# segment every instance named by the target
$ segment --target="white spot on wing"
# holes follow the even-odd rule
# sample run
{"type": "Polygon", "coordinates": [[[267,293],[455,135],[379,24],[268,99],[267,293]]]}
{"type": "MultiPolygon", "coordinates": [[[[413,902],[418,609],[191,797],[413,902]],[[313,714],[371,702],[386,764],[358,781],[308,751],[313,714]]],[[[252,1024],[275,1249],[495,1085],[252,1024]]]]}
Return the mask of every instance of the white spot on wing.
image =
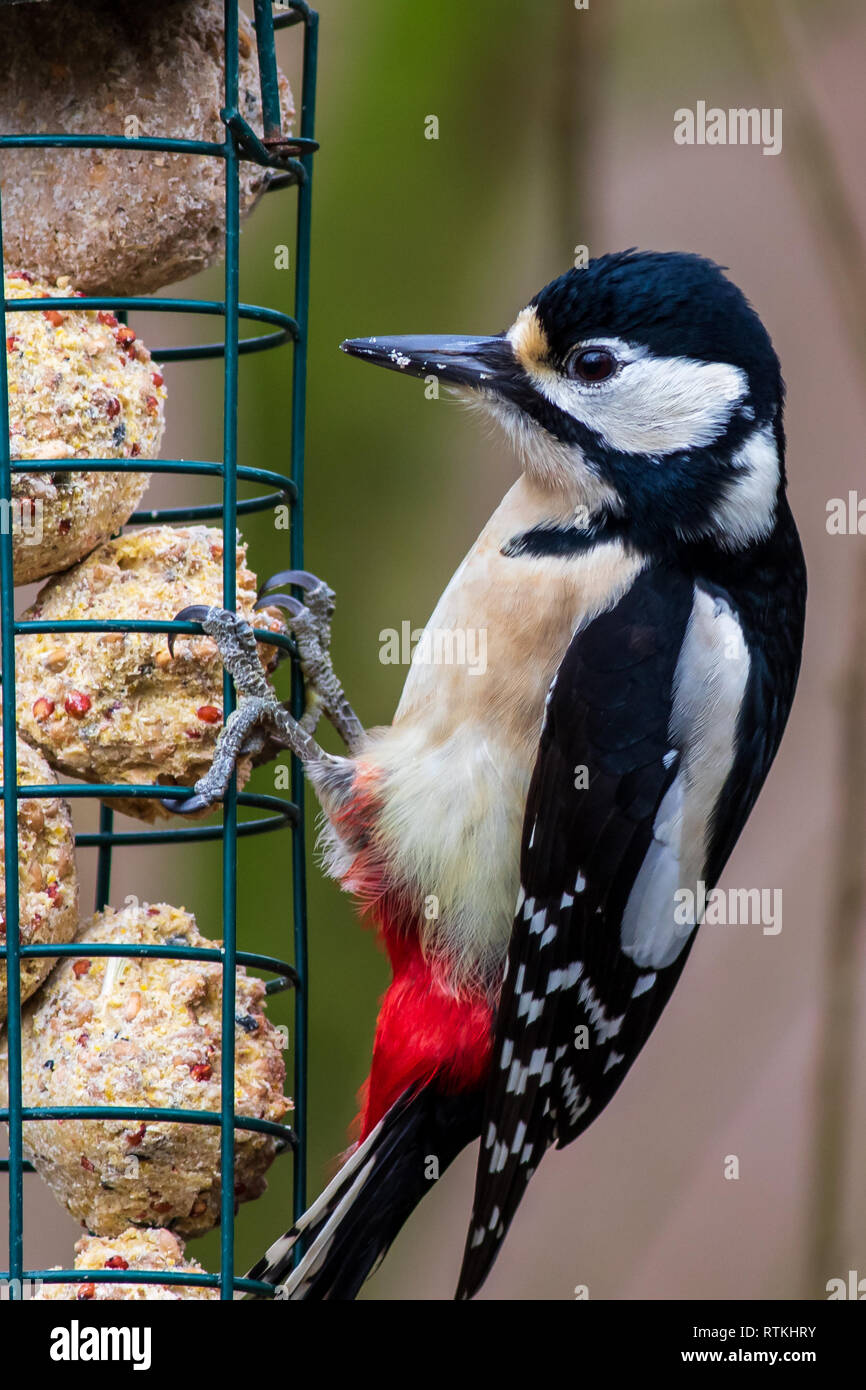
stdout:
{"type": "Polygon", "coordinates": [[[588,1096],[584,1097],[570,1067],[565,1066],[562,1073],[562,1088],[567,1107],[569,1122],[573,1126],[583,1113],[589,1108],[590,1100],[588,1096]]]}
{"type": "Polygon", "coordinates": [[[576,983],[582,974],[583,962],[577,961],[562,969],[553,969],[547,978],[546,991],[547,995],[559,989],[569,989],[576,983]]]}
{"type": "Polygon", "coordinates": [[[653,972],[640,976],[635,985],[632,992],[632,998],[637,998],[651,988],[654,984],[657,977],[655,973],[653,972]]]}
{"type": "Polygon", "coordinates": [[[579,994],[580,1001],[586,1010],[594,1030],[597,1042],[601,1044],[605,1043],[619,1032],[625,1017],[624,1015],[611,1019],[598,998],[589,980],[584,979],[581,984],[579,994]]]}
{"type": "Polygon", "coordinates": [[[494,1174],[504,1170],[508,1154],[508,1149],[506,1144],[498,1142],[494,1146],[489,1165],[489,1173],[494,1174]]]}

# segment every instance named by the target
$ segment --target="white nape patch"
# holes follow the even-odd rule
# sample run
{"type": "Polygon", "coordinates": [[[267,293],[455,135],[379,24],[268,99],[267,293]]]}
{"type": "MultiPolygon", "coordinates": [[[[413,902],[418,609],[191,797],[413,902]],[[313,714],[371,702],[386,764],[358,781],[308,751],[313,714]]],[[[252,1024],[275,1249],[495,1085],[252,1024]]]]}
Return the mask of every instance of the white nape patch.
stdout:
{"type": "Polygon", "coordinates": [[[682,766],[659,806],[653,829],[654,837],[629,896],[621,923],[621,948],[639,967],[656,971],[674,962],[694,930],[692,923],[676,921],[678,889],[697,890],[697,881],[703,877],[713,811],[734,760],[737,722],[749,678],[750,658],[739,620],[726,602],[696,587],[692,610],[676,668],[669,738],[682,752],[682,766]]]}
{"type": "Polygon", "coordinates": [[[713,532],[727,548],[735,549],[769,535],[774,525],[780,477],[780,463],[775,436],[771,425],[750,434],[732,460],[739,471],[737,477],[728,483],[725,498],[712,512],[713,532]]]}
{"type": "Polygon", "coordinates": [[[559,371],[540,363],[530,371],[532,382],[549,401],[600,436],[611,448],[627,453],[660,455],[707,446],[722,435],[737,405],[746,399],[749,379],[743,370],[729,363],[705,362],[685,357],[654,357],[646,348],[616,339],[591,338],[574,348],[607,347],[622,365],[619,371],[606,381],[592,386],[562,375],[559,371]]]}

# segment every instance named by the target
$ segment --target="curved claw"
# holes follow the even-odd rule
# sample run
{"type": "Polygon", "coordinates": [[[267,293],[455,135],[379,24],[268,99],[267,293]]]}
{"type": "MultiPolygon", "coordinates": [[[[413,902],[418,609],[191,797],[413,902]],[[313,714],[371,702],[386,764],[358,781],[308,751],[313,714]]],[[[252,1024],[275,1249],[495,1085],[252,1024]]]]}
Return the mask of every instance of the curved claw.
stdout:
{"type": "MultiPolygon", "coordinates": [[[[173,621],[179,621],[202,622],[207,616],[210,610],[208,606],[199,604],[186,606],[175,615],[173,621]]],[[[170,655],[174,657],[174,643],[177,636],[182,635],[172,631],[168,636],[168,648],[170,655]]]]}
{"type": "Polygon", "coordinates": [[[256,611],[272,606],[281,607],[296,617],[301,613],[305,611],[304,606],[300,601],[287,594],[278,593],[269,595],[262,595],[253,606],[256,611]]]}
{"type": "Polygon", "coordinates": [[[307,592],[322,587],[323,582],[316,576],[304,570],[287,570],[276,573],[262,583],[259,590],[259,596],[263,595],[268,591],[282,584],[293,585],[307,592]]]}
{"type": "Polygon", "coordinates": [[[213,808],[213,804],[203,797],[197,795],[193,795],[185,799],[171,798],[159,798],[159,804],[165,809],[174,814],[188,815],[207,808],[213,808]]]}

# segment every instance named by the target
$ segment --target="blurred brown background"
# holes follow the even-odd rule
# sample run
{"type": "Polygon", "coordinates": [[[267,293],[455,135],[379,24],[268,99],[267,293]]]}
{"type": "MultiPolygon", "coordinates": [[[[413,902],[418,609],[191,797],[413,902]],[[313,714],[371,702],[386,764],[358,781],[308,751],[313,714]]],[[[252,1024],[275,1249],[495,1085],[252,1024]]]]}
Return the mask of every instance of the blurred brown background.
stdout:
{"type": "MultiPolygon", "coordinates": [[[[527,6],[508,0],[406,6],[395,0],[322,0],[307,465],[307,562],[338,590],[335,662],[365,724],[388,722],[406,672],[378,662],[380,629],[419,624],[517,470],[506,446],[450,401],[427,402],[421,385],[367,370],[336,352],[340,338],[385,332],[496,331],[585,244],[592,255],[629,246],[700,251],[727,266],[770,328],[787,377],[790,490],[809,562],[810,606],[801,686],[782,752],[722,883],[784,889],[784,927],[777,937],[750,926],[705,928],[662,1023],[608,1110],[577,1144],[544,1160],[482,1298],[568,1300],[579,1283],[596,1299],[822,1298],[828,1278],[866,1269],[866,1123],[859,855],[837,852],[842,828],[858,825],[866,769],[843,726],[845,677],[854,658],[855,572],[864,538],[827,535],[826,502],[863,486],[863,152],[865,16],[853,0],[748,4],[734,0],[591,0],[585,11],[564,0],[527,6]],[[758,147],[680,147],[673,142],[674,111],[701,101],[720,107],[783,107],[783,152],[767,158],[758,147]],[[724,1180],[725,1156],[739,1156],[740,1180],[724,1180]],[[439,117],[439,140],[424,139],[425,117],[439,117]],[[831,942],[839,965],[827,992],[831,942]]],[[[316,1193],[343,1147],[367,1061],[386,963],[338,890],[311,866],[311,1190],[316,1193]]],[[[470,1206],[474,1153],[466,1153],[424,1202],[365,1293],[377,1299],[447,1298],[453,1293],[470,1206]]],[[[216,848],[119,855],[112,900],[131,893],[185,904],[208,935],[220,934],[216,848]]],[[[245,949],[290,950],[288,840],[267,839],[242,845],[240,924],[245,949]]],[[[242,362],[241,461],[287,470],[288,354],[242,362]]],[[[220,457],[219,369],[208,364],[170,368],[166,456],[220,457]]],[[[293,193],[271,194],[244,227],[241,296],[290,310],[291,275],[274,268],[274,247],[293,242],[293,193]]],[[[290,1160],[280,1160],[265,1198],[237,1218],[239,1271],[289,1222],[290,1160]]],[[[76,1232],[32,1177],[27,1182],[27,1261],[66,1262],[76,1232]]],[[[262,576],[288,563],[286,537],[264,516],[245,525],[253,566],[262,576]]],[[[193,497],[192,489],[156,482],[147,505],[193,497]]],[[[298,95],[296,40],[290,32],[278,44],[298,95]]],[[[184,286],[191,293],[220,297],[218,270],[184,286]]],[[[209,1268],[218,1264],[216,1235],[190,1247],[209,1268]]],[[[167,323],[140,319],[148,344],[167,343],[167,323]]],[[[272,789],[273,769],[260,770],[255,786],[272,789]]]]}

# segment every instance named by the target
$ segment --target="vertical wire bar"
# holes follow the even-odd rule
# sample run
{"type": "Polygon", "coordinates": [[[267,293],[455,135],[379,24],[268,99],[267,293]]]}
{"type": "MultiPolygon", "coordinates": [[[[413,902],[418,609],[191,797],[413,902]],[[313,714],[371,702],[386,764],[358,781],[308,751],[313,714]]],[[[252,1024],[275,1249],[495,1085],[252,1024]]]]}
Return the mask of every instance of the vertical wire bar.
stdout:
{"type": "Polygon", "coordinates": [[[281,135],[281,119],[279,84],[275,50],[272,0],[254,0],[254,13],[257,38],[263,120],[264,142],[281,135]]]}
{"type": "MultiPolygon", "coordinates": [[[[305,837],[305,779],[299,759],[292,757],[291,795],[299,813],[292,835],[294,951],[299,980],[295,993],[294,1125],[300,1141],[295,1155],[293,1201],[296,1221],[306,1210],[308,1114],[308,1086],[307,1067],[309,1006],[305,837]]],[[[313,156],[306,153],[301,160],[306,175],[298,188],[294,318],[298,325],[298,337],[294,347],[292,373],[291,476],[297,487],[297,499],[292,518],[290,549],[292,568],[303,568],[304,513],[303,509],[311,226],[313,156]]],[[[300,134],[304,138],[314,138],[318,31],[318,14],[304,5],[294,6],[304,14],[304,43],[300,134]]],[[[297,718],[303,713],[304,693],[299,673],[293,664],[292,685],[292,709],[297,718]]]]}
{"type": "MultiPolygon", "coordinates": [[[[0,530],[0,648],[2,655],[2,719],[6,945],[9,1120],[9,1297],[14,1298],[23,1275],[23,1202],[21,1088],[21,1003],[17,821],[17,758],[16,733],[14,581],[12,487],[6,345],[5,281],[0,316],[0,495],[3,515],[0,530]]],[[[3,266],[2,239],[2,210],[0,206],[0,270],[3,266]]]]}
{"type": "MultiPolygon", "coordinates": [[[[234,1273],[234,1188],[235,1022],[237,895],[237,783],[233,774],[224,798],[222,854],[223,922],[222,1023],[221,1034],[221,1231],[220,1298],[226,1302],[232,1300],[234,1273]]],[[[239,291],[239,158],[234,134],[227,127],[225,169],[226,254],[225,275],[224,437],[223,518],[224,540],[223,571],[223,606],[233,612],[236,604],[237,455],[239,291]]],[[[237,112],[239,69],[237,0],[225,0],[225,103],[228,116],[237,112]]],[[[224,718],[235,708],[235,694],[229,675],[224,675],[224,718]]]]}
{"type": "MultiPolygon", "coordinates": [[[[95,898],[95,912],[102,912],[110,902],[112,861],[112,842],[106,841],[99,845],[97,861],[97,876],[95,898]]],[[[113,833],[114,823],[114,810],[103,802],[100,806],[99,819],[99,833],[109,835],[113,833]]]]}

